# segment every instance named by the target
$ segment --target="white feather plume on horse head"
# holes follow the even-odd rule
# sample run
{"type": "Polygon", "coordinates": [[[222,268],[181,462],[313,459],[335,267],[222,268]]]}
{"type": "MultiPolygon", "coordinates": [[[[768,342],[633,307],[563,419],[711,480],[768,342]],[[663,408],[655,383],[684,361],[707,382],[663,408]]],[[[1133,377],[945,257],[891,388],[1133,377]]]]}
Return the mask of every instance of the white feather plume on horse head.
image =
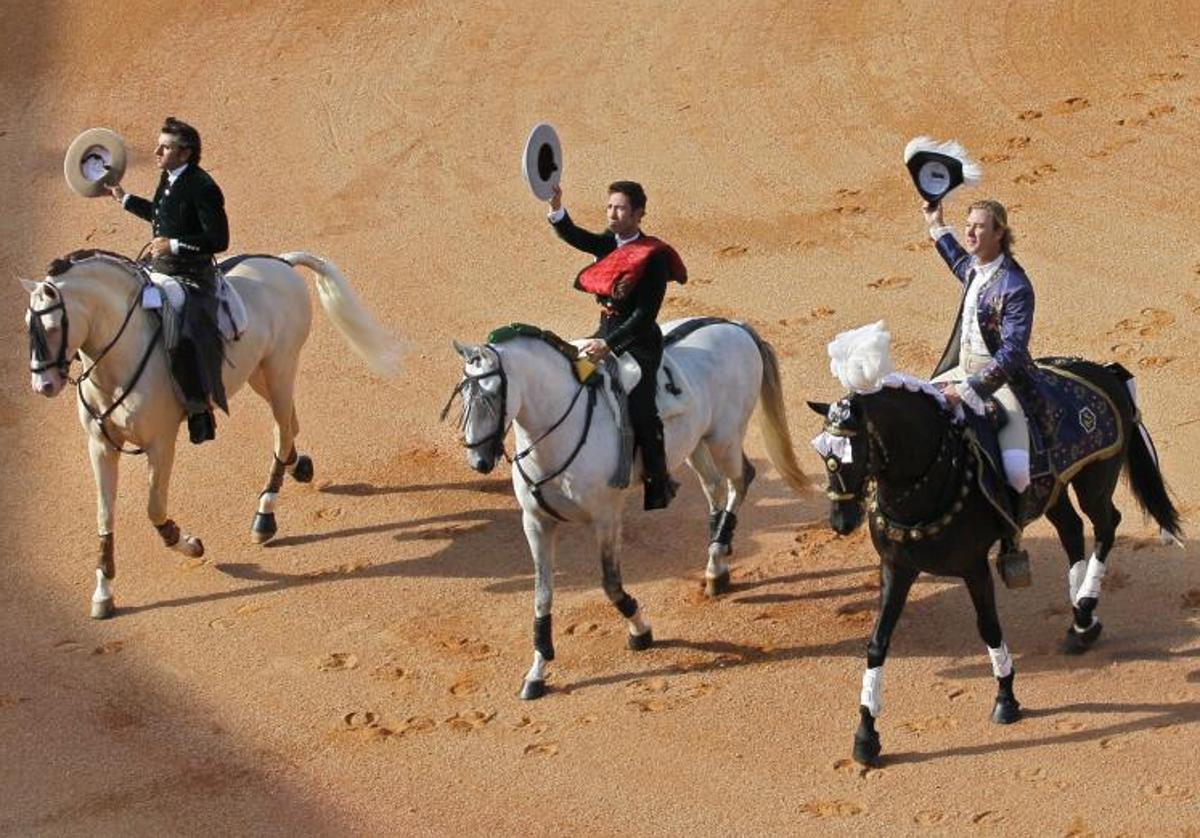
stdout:
{"type": "Polygon", "coordinates": [[[959,142],[952,140],[943,142],[939,142],[927,136],[918,136],[909,141],[905,148],[904,159],[906,163],[918,152],[926,151],[953,157],[961,163],[963,180],[967,185],[975,185],[979,183],[982,177],[982,166],[977,162],[971,159],[967,151],[959,142]]]}
{"type": "Polygon", "coordinates": [[[883,377],[894,371],[890,353],[890,335],[883,320],[841,333],[828,344],[831,371],[848,390],[859,393],[875,392],[881,388],[883,377]]]}

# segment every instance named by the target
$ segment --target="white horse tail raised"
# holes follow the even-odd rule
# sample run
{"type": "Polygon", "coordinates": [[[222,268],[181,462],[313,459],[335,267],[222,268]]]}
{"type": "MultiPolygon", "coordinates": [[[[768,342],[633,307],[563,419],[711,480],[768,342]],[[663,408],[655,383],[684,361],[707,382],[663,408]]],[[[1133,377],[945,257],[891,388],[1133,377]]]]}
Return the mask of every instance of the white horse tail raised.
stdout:
{"type": "Polygon", "coordinates": [[[312,270],[317,276],[316,286],[320,302],[327,315],[351,346],[377,375],[392,379],[398,374],[401,349],[401,343],[380,325],[364,307],[337,266],[330,261],[306,252],[295,251],[281,254],[280,258],[294,266],[303,266],[312,270]]]}
{"type": "Polygon", "coordinates": [[[749,324],[739,323],[753,338],[758,347],[763,365],[763,370],[760,393],[760,405],[759,422],[769,458],[788,484],[796,491],[803,494],[811,490],[809,482],[797,460],[788,425],[777,356],[771,344],[759,336],[749,324]]]}

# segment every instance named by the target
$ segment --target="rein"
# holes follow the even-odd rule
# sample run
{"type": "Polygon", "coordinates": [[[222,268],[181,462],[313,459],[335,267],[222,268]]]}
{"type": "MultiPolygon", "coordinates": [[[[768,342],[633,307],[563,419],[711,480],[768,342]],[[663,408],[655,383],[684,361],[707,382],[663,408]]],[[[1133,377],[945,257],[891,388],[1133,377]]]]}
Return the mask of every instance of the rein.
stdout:
{"type": "MultiPolygon", "coordinates": [[[[467,441],[464,434],[463,445],[470,450],[490,443],[495,445],[506,460],[513,464],[541,509],[556,519],[564,522],[568,520],[552,507],[544,497],[543,486],[562,475],[576,459],[588,438],[597,400],[597,387],[580,383],[564,412],[550,427],[522,450],[509,457],[503,443],[509,427],[506,416],[508,381],[500,352],[489,342],[498,362],[497,369],[474,375],[464,372],[464,379],[454,388],[440,416],[444,420],[456,396],[463,396],[464,410],[461,424],[465,430],[472,399],[464,392],[477,388],[479,381],[498,376],[500,380],[498,419],[496,430],[484,438],[475,442],[467,441]],[[558,429],[572,412],[584,389],[589,391],[584,427],[579,440],[569,456],[558,468],[536,480],[530,477],[520,462],[534,452],[536,446],[558,429]]],[[[484,400],[491,400],[485,394],[484,400]]]]}
{"type": "MultiPolygon", "coordinates": [[[[41,316],[62,308],[62,339],[56,360],[31,364],[30,371],[38,374],[52,368],[58,369],[67,381],[75,387],[79,401],[92,421],[97,425],[106,443],[118,453],[136,455],[145,453],[143,448],[127,448],[115,441],[110,434],[106,422],[136,386],[145,370],[162,333],[163,325],[160,319],[131,379],[107,408],[102,413],[88,403],[83,394],[82,385],[86,382],[96,386],[90,379],[93,372],[121,338],[139,307],[139,303],[143,290],[150,282],[140,270],[139,277],[142,281],[132,297],[121,325],[115,334],[78,378],[72,379],[69,374],[70,359],[65,358],[68,343],[69,321],[62,288],[47,280],[43,281],[58,292],[59,299],[56,304],[37,311],[30,306],[31,320],[31,342],[34,346],[36,358],[38,346],[46,344],[44,329],[41,325],[41,316]]],[[[48,355],[48,345],[45,349],[48,355]]]]}

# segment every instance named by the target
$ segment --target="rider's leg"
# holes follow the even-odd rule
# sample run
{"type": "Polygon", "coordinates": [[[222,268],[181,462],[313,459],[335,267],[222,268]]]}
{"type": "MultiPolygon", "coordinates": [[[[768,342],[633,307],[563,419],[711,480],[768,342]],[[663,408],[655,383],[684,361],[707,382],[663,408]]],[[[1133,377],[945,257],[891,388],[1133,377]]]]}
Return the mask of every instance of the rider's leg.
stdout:
{"type": "Polygon", "coordinates": [[[662,424],[656,405],[657,374],[661,353],[636,349],[630,352],[638,362],[642,372],[641,379],[636,387],[629,393],[628,402],[636,440],[642,452],[644,488],[644,509],[649,510],[665,508],[673,497],[678,486],[671,479],[667,465],[662,424]]]}
{"type": "MultiPolygon", "coordinates": [[[[1023,409],[1010,388],[1005,385],[992,394],[1004,409],[1008,419],[998,435],[998,439],[1005,475],[1013,494],[1013,519],[1020,525],[1020,497],[1031,481],[1028,424],[1023,409]]],[[[1020,548],[1020,531],[1011,539],[1002,539],[1001,554],[1018,552],[1020,548]]]]}

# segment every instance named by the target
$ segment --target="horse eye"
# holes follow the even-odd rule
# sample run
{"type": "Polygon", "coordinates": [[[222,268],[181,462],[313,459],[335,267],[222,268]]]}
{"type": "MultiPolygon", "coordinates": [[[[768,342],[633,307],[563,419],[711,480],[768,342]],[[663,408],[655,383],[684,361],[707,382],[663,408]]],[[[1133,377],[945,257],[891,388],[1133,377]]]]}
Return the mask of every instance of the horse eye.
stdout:
{"type": "Polygon", "coordinates": [[[54,289],[50,286],[43,286],[45,296],[50,300],[56,300],[56,295],[54,289]]]}

